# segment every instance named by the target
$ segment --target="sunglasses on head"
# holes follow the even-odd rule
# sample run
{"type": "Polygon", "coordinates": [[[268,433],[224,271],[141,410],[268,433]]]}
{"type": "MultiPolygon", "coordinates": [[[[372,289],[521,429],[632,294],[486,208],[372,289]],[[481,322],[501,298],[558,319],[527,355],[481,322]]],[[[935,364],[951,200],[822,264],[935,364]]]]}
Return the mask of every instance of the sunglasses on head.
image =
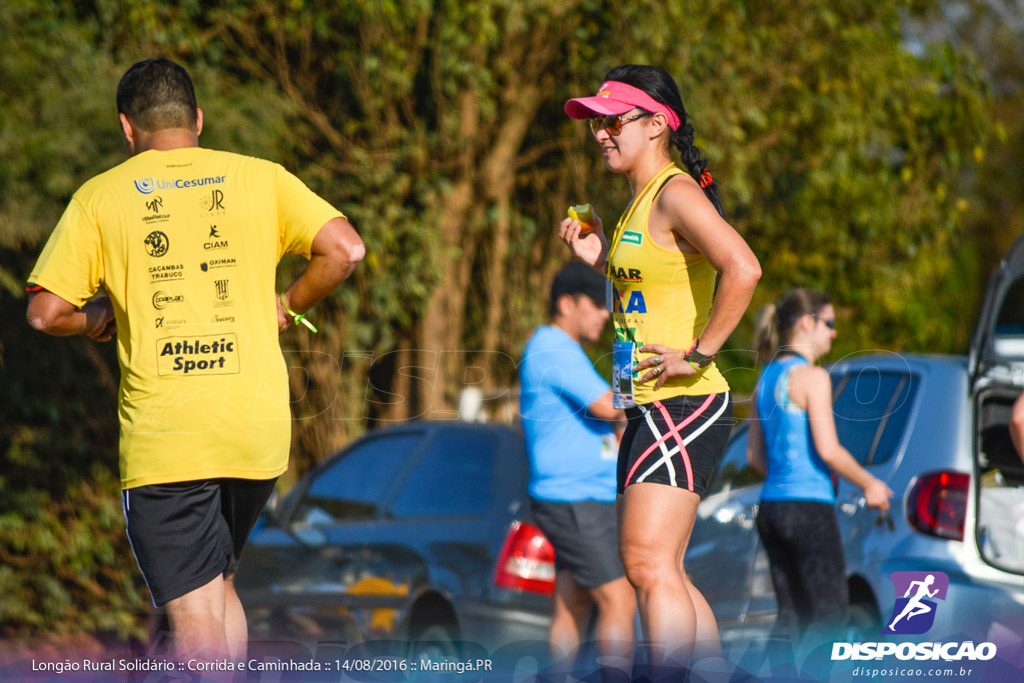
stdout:
{"type": "Polygon", "coordinates": [[[592,132],[595,136],[602,127],[611,135],[614,136],[620,134],[624,124],[651,115],[651,112],[643,112],[627,117],[621,115],[596,116],[589,118],[589,124],[592,132]]]}

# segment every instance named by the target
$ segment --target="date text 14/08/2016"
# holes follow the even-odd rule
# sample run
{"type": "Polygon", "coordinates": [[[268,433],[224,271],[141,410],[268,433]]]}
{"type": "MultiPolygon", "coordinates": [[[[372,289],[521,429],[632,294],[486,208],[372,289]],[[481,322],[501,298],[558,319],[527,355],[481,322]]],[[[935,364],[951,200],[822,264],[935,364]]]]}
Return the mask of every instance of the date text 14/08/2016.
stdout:
{"type": "Polygon", "coordinates": [[[409,660],[401,658],[382,658],[368,659],[334,660],[339,671],[397,671],[450,672],[460,674],[470,672],[492,671],[492,659],[479,659],[464,661],[443,660],[437,661],[425,657],[418,660],[409,660]]]}

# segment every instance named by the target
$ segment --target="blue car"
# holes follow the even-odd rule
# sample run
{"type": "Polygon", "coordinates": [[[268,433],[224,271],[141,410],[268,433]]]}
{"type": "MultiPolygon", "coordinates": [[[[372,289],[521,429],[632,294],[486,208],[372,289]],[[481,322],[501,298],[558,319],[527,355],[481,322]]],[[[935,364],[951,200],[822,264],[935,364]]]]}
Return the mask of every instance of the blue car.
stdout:
{"type": "MultiPolygon", "coordinates": [[[[1024,463],[1013,448],[1008,431],[1011,406],[1024,385],[1024,240],[1018,240],[993,276],[968,358],[887,353],[847,357],[831,366],[835,420],[840,442],[874,475],[886,482],[896,494],[888,517],[866,507],[860,489],[841,479],[837,483],[837,512],[844,544],[851,609],[850,639],[880,640],[897,601],[893,572],[941,572],[949,577],[948,592],[934,614],[934,624],[919,639],[969,638],[1024,652],[1024,463]]],[[[772,629],[777,611],[768,562],[755,527],[762,479],[746,462],[747,430],[742,424],[731,438],[709,490],[700,506],[686,561],[686,568],[717,616],[724,641],[737,644],[766,637],[772,629]]]]}
{"type": "Polygon", "coordinates": [[[555,575],[553,549],[541,532],[529,522],[527,502],[528,464],[521,431],[512,427],[449,422],[413,422],[372,432],[360,438],[306,475],[288,496],[264,515],[250,538],[235,584],[247,613],[252,641],[289,643],[316,655],[318,648],[371,642],[425,645],[437,657],[457,654],[461,643],[471,643],[476,653],[493,651],[509,643],[531,643],[542,651],[545,647],[555,575]]]}

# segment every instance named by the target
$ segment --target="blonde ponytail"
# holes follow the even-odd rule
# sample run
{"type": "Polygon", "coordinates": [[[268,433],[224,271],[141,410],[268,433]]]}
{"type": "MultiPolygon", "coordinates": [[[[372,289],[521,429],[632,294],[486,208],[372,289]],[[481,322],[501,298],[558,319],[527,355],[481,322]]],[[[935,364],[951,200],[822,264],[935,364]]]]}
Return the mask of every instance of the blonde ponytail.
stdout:
{"type": "Polygon", "coordinates": [[[756,315],[753,343],[756,354],[756,363],[763,365],[770,361],[774,356],[779,345],[777,318],[777,308],[775,304],[771,303],[761,306],[756,315]]]}
{"type": "Polygon", "coordinates": [[[800,288],[789,291],[776,304],[768,304],[759,309],[756,318],[753,342],[756,353],[757,363],[764,365],[771,361],[777,353],[780,344],[788,344],[797,321],[804,315],[819,313],[825,306],[831,304],[830,298],[824,293],[804,288],[800,288]]]}

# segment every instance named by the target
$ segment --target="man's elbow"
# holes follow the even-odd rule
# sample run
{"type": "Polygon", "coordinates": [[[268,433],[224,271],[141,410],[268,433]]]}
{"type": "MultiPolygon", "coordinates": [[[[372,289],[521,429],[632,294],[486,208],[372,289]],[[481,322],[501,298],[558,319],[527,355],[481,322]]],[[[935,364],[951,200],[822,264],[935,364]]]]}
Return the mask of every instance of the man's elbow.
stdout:
{"type": "Polygon", "coordinates": [[[34,329],[41,332],[48,332],[50,321],[43,317],[38,315],[34,315],[32,311],[28,309],[26,316],[29,325],[34,329]]]}
{"type": "Polygon", "coordinates": [[[346,272],[350,272],[366,255],[366,249],[363,240],[350,227],[336,236],[331,246],[329,253],[331,260],[343,268],[346,272]]]}
{"type": "Polygon", "coordinates": [[[30,310],[26,316],[30,326],[36,330],[54,336],[65,336],[66,333],[62,333],[56,319],[46,315],[34,315],[30,310]]]}
{"type": "Polygon", "coordinates": [[[366,254],[366,250],[364,242],[357,235],[354,238],[347,240],[344,246],[345,255],[345,259],[348,264],[353,267],[363,260],[366,254]]]}
{"type": "Polygon", "coordinates": [[[55,321],[52,315],[42,306],[38,304],[39,299],[34,296],[29,303],[26,312],[26,318],[30,326],[35,330],[49,334],[53,334],[55,321]]]}

